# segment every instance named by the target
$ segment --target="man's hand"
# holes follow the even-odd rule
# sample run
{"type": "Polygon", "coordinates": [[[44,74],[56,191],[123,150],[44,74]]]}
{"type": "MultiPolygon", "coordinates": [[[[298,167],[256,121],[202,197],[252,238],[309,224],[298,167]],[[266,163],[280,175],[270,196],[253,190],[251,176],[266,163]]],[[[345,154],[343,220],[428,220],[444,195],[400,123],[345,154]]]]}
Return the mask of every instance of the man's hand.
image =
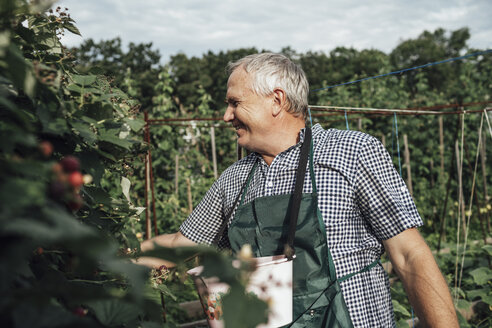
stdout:
{"type": "Polygon", "coordinates": [[[397,274],[403,282],[405,289],[420,321],[422,322],[424,327],[459,327],[452,299],[447,285],[440,271],[428,246],[415,228],[404,231],[396,236],[382,242],[388,254],[390,259],[397,274]]]}
{"type": "MultiPolygon", "coordinates": [[[[177,232],[177,233],[161,235],[155,237],[145,241],[141,243],[141,252],[149,251],[154,249],[154,243],[160,246],[170,248],[190,246],[196,246],[197,244],[184,236],[181,232],[177,232]]],[[[134,261],[135,263],[146,266],[152,268],[158,268],[164,265],[167,267],[172,267],[176,264],[161,259],[150,257],[140,257],[134,261]]]]}

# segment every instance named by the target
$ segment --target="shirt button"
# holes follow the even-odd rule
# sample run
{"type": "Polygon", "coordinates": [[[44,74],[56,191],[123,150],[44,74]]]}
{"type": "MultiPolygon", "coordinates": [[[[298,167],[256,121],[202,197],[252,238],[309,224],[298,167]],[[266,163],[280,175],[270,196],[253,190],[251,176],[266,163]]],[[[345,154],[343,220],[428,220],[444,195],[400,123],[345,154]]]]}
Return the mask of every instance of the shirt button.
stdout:
{"type": "Polygon", "coordinates": [[[270,181],[268,182],[267,183],[267,187],[272,188],[273,187],[273,183],[274,182],[270,181]]]}

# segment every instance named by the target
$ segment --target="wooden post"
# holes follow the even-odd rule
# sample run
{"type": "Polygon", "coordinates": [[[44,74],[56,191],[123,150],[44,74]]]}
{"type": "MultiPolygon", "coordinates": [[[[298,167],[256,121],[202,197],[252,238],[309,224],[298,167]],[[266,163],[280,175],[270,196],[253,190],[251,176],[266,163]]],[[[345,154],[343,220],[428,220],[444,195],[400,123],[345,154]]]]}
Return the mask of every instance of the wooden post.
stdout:
{"type": "Polygon", "coordinates": [[[179,185],[179,156],[177,153],[175,156],[175,191],[176,195],[179,195],[178,191],[179,185]]]}
{"type": "Polygon", "coordinates": [[[386,139],[384,134],[382,134],[382,136],[381,141],[384,147],[386,147],[386,139]]]}
{"type": "MultiPolygon", "coordinates": [[[[158,235],[157,220],[156,214],[155,199],[155,194],[154,179],[152,161],[152,156],[150,148],[149,149],[149,155],[148,153],[149,158],[148,165],[149,163],[149,167],[150,177],[149,175],[150,180],[150,184],[152,200],[151,199],[152,208],[153,220],[155,237],[156,236],[158,235]]],[[[149,140],[150,138],[150,130],[149,132],[149,140]]]]}
{"type": "MultiPolygon", "coordinates": [[[[149,193],[150,177],[149,162],[148,157],[149,159],[148,152],[145,156],[145,214],[146,218],[145,233],[145,238],[150,240],[151,236],[150,212],[149,203],[149,196],[148,198],[149,193]]],[[[144,115],[145,124],[144,135],[145,141],[149,144],[149,133],[148,114],[145,110],[144,115]]]]}
{"type": "MultiPolygon", "coordinates": [[[[439,142],[440,162],[440,174],[442,178],[444,176],[444,141],[443,122],[443,117],[441,114],[438,118],[439,126],[439,142]]],[[[440,180],[443,181],[442,179],[440,180]]]]}
{"type": "Polygon", "coordinates": [[[434,186],[434,163],[432,157],[430,160],[430,187],[433,188],[434,186]]]}
{"type": "Polygon", "coordinates": [[[212,150],[212,154],[213,168],[214,178],[216,179],[218,178],[217,167],[216,151],[215,136],[215,130],[213,126],[210,129],[211,138],[212,150]]]}
{"type": "MultiPolygon", "coordinates": [[[[487,237],[484,216],[480,211],[481,205],[478,196],[478,187],[476,182],[473,187],[473,189],[475,205],[478,211],[477,214],[480,222],[483,240],[485,245],[486,243],[487,245],[486,238],[487,237]]],[[[464,143],[464,147],[466,158],[467,165],[470,177],[474,177],[474,169],[473,169],[470,157],[470,153],[468,145],[465,141],[464,143]]],[[[477,149],[477,152],[479,152],[481,148],[482,140],[480,139],[479,149],[477,149]]],[[[477,181],[476,177],[474,181],[477,181]]],[[[472,201],[471,199],[470,202],[472,201]]]]}
{"type": "Polygon", "coordinates": [[[404,151],[405,163],[407,174],[407,186],[411,195],[413,196],[412,178],[411,175],[410,156],[408,145],[408,141],[407,134],[403,134],[404,147],[404,151]]]}
{"type": "MultiPolygon", "coordinates": [[[[487,187],[487,183],[486,162],[486,144],[485,146],[486,138],[486,133],[484,133],[482,137],[482,143],[480,149],[481,164],[482,174],[483,186],[484,198],[484,202],[486,205],[489,204],[489,199],[487,187]]],[[[491,231],[489,216],[489,211],[485,212],[485,219],[487,223],[487,234],[490,235],[491,231]]]]}
{"type": "MultiPolygon", "coordinates": [[[[459,200],[458,204],[461,209],[461,213],[462,225],[463,235],[464,235],[466,231],[465,210],[464,196],[463,192],[462,179],[462,172],[463,172],[461,163],[460,158],[460,152],[458,143],[458,139],[455,143],[456,153],[457,168],[458,174],[458,192],[459,200]]],[[[458,220],[460,219],[458,216],[458,220]]]]}
{"type": "MultiPolygon", "coordinates": [[[[451,186],[451,182],[452,182],[456,167],[454,159],[451,162],[451,169],[446,186],[446,193],[444,199],[442,210],[442,214],[440,220],[440,232],[438,244],[437,249],[438,254],[441,247],[441,242],[446,240],[446,219],[447,205],[449,197],[451,186]]],[[[459,129],[459,119],[456,126],[454,135],[453,140],[457,140],[459,129]]],[[[452,156],[453,157],[455,156],[454,152],[452,156]]],[[[456,148],[453,149],[456,151],[456,148]]]]}
{"type": "Polygon", "coordinates": [[[357,121],[358,131],[362,131],[362,118],[358,118],[357,121]]]}
{"type": "Polygon", "coordinates": [[[151,221],[150,216],[149,195],[150,176],[149,169],[148,156],[146,153],[144,162],[145,164],[145,220],[146,218],[145,225],[145,238],[150,240],[151,236],[151,227],[150,223],[151,221]]]}
{"type": "Polygon", "coordinates": [[[188,203],[188,208],[190,214],[193,210],[192,197],[191,189],[191,185],[190,178],[186,178],[187,189],[188,203]]]}

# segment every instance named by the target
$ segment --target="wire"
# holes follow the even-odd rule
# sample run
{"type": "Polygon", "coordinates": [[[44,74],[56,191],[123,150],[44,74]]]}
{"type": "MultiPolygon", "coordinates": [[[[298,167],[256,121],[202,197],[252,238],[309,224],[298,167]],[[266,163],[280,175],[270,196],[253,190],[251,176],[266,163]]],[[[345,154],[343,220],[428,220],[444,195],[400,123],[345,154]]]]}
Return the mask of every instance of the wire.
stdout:
{"type": "Polygon", "coordinates": [[[394,121],[396,134],[397,150],[398,155],[398,159],[399,171],[401,177],[402,175],[401,161],[400,152],[399,140],[398,133],[398,126],[396,113],[394,113],[394,121]]]}
{"type": "MultiPolygon", "coordinates": [[[[367,108],[361,108],[343,107],[339,107],[335,108],[331,107],[332,108],[324,108],[327,109],[333,109],[331,110],[326,110],[330,112],[344,111],[346,114],[347,110],[349,110],[365,112],[375,111],[380,112],[403,113],[407,113],[411,111],[404,109],[389,109],[367,108]]],[[[436,114],[441,114],[441,112],[433,111],[411,110],[413,111],[410,112],[415,113],[436,114]]],[[[319,108],[323,106],[321,106],[316,106],[316,108],[319,108]]]]}
{"type": "MultiPolygon", "coordinates": [[[[484,111],[482,110],[468,110],[466,111],[455,111],[443,112],[445,111],[439,112],[426,112],[418,111],[398,112],[397,116],[411,116],[434,115],[452,115],[466,113],[464,114],[481,113],[484,111]]],[[[366,117],[370,117],[385,116],[393,115],[392,111],[383,112],[385,111],[375,111],[370,114],[368,112],[366,117]]],[[[337,116],[343,113],[339,111],[330,111],[327,113],[312,114],[313,118],[314,117],[337,116]]],[[[367,114],[363,111],[347,111],[347,114],[367,114]]],[[[492,108],[490,108],[485,111],[492,111],[492,108]]]]}
{"type": "Polygon", "coordinates": [[[451,108],[458,107],[467,107],[477,105],[484,105],[492,103],[492,101],[483,101],[481,102],[472,102],[460,104],[448,104],[432,106],[421,107],[403,108],[398,109],[376,108],[353,107],[324,105],[312,105],[308,106],[315,111],[323,111],[334,112],[344,110],[369,111],[382,111],[394,112],[392,111],[401,112],[410,111],[414,112],[418,112],[423,111],[427,113],[435,113],[437,114],[441,112],[430,112],[430,110],[451,108]]]}
{"type": "Polygon", "coordinates": [[[492,110],[492,108],[485,108],[484,111],[485,115],[489,130],[489,132],[492,138],[492,128],[489,120],[487,111],[488,111],[492,110]]]}
{"type": "Polygon", "coordinates": [[[413,70],[419,69],[436,65],[453,61],[465,59],[471,57],[487,54],[492,52],[492,49],[488,49],[488,50],[476,52],[467,55],[451,58],[445,60],[434,62],[429,63],[413,67],[391,72],[379,75],[365,78],[348,82],[343,83],[329,86],[316,89],[310,90],[311,92],[315,92],[329,89],[340,86],[352,84],[368,80],[402,73],[413,70]]]}
{"type": "Polygon", "coordinates": [[[465,232],[463,250],[459,279],[458,284],[458,288],[461,288],[461,284],[463,275],[464,264],[467,246],[468,239],[468,235],[472,210],[473,200],[475,187],[476,177],[477,173],[478,161],[482,139],[482,130],[485,112],[482,115],[478,134],[478,138],[477,149],[474,168],[472,181],[471,194],[469,200],[469,209],[467,213],[465,213],[467,217],[466,227],[465,232]]]}
{"type": "MultiPolygon", "coordinates": [[[[437,115],[444,114],[456,114],[462,112],[433,112],[428,110],[458,107],[465,107],[477,105],[484,105],[492,103],[492,101],[485,101],[481,102],[472,102],[461,104],[447,104],[428,107],[403,108],[401,109],[381,109],[373,108],[351,107],[328,106],[314,105],[308,105],[308,110],[332,112],[336,115],[339,110],[347,110],[347,114],[357,113],[356,111],[362,112],[364,111],[387,112],[391,113],[395,111],[399,112],[399,115],[410,113],[411,115],[421,114],[433,114],[437,115]]],[[[223,121],[223,118],[219,117],[209,117],[207,118],[175,118],[153,119],[148,119],[147,122],[150,125],[177,125],[175,124],[165,124],[168,122],[177,122],[210,121],[223,121]]],[[[310,115],[313,117],[321,116],[318,114],[310,115]]],[[[492,108],[485,108],[486,111],[492,110],[492,108]]],[[[213,125],[216,127],[221,127],[223,126],[213,125]]],[[[475,111],[466,111],[470,113],[475,111]]],[[[322,116],[330,116],[326,114],[322,116]]]]}

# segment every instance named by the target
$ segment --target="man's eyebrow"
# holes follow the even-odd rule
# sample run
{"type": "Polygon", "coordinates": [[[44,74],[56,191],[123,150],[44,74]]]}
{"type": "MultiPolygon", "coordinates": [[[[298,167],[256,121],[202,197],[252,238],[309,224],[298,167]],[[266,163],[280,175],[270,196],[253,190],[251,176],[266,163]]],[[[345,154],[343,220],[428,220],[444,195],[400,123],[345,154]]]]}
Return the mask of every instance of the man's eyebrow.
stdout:
{"type": "Polygon", "coordinates": [[[237,98],[233,96],[229,96],[231,97],[226,97],[224,101],[227,103],[233,102],[234,101],[238,101],[238,98],[237,98]]]}

